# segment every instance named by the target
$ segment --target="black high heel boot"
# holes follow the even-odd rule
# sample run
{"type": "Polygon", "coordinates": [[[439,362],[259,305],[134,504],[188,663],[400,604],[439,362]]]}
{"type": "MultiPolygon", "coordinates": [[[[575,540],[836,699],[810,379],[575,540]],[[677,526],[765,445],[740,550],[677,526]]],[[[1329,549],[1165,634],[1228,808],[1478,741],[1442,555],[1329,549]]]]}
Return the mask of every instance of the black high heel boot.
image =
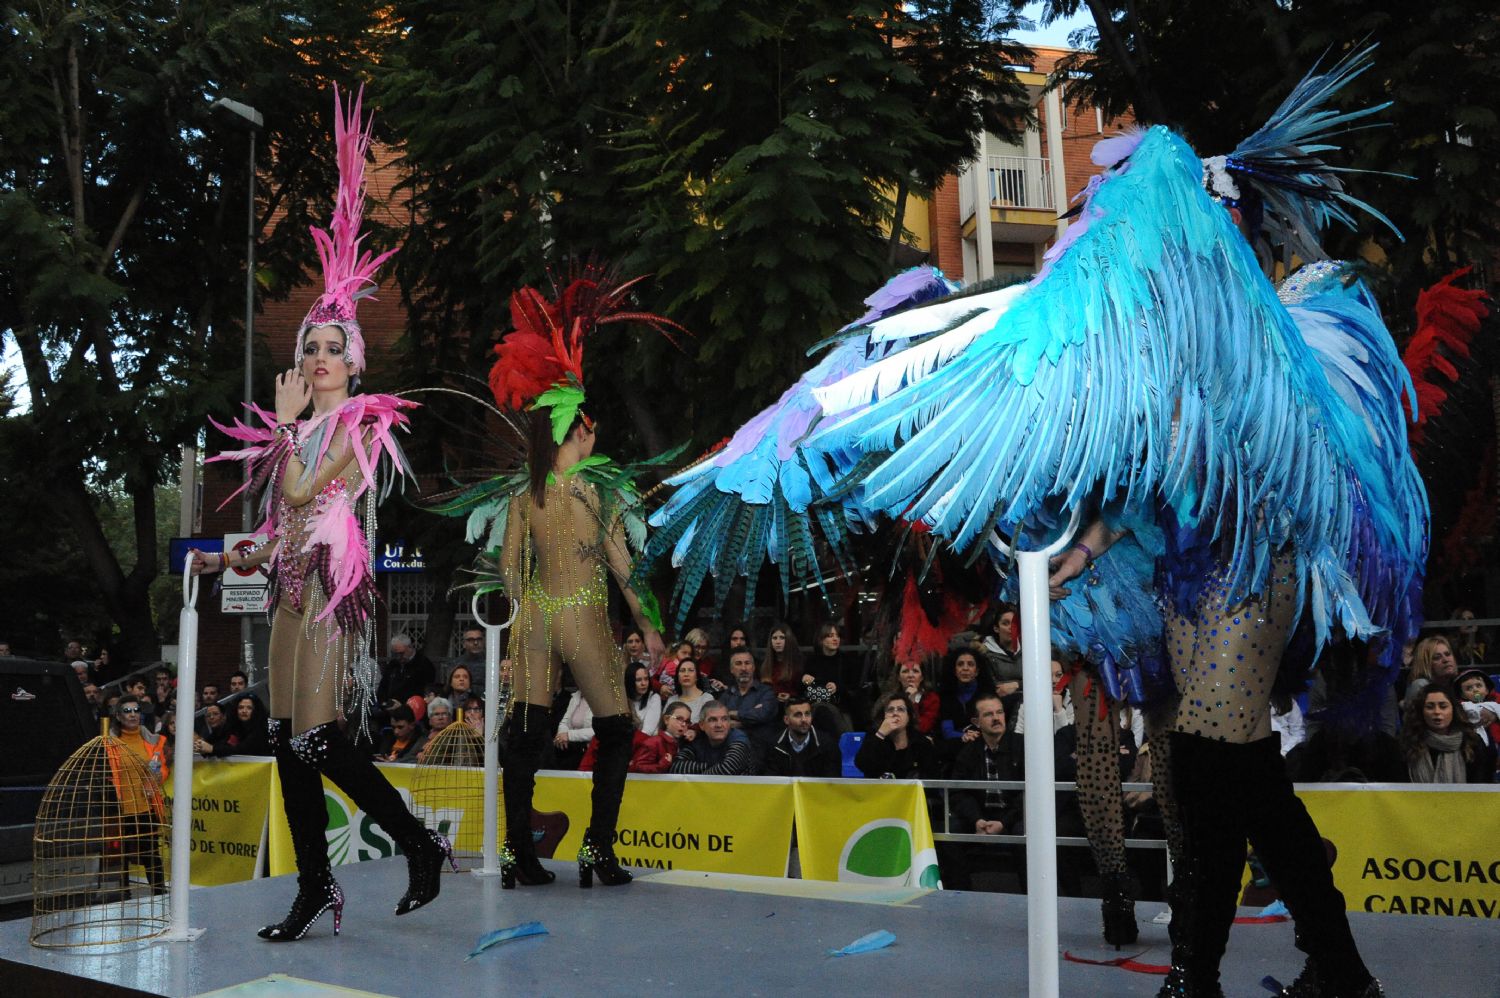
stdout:
{"type": "Polygon", "coordinates": [[[1309,956],[1301,974],[1282,994],[1305,998],[1369,998],[1383,993],[1363,961],[1350,931],[1344,897],[1334,883],[1321,836],[1293,788],[1280,752],[1279,734],[1236,748],[1240,755],[1237,781],[1244,795],[1248,836],[1266,871],[1295,921],[1297,947],[1309,956]]]}
{"type": "Polygon", "coordinates": [[[370,758],[360,753],[343,735],[334,722],[328,722],[290,740],[290,748],[296,756],[328,777],[387,832],[407,856],[409,887],[396,905],[395,914],[404,915],[431,902],[440,894],[442,867],[445,859],[457,873],[449,839],[424,827],[409,810],[394,787],[383,776],[370,758]]]}
{"type": "Polygon", "coordinates": [[[634,726],[629,715],[612,715],[593,719],[598,748],[593,778],[591,823],[578,854],[580,888],[591,888],[595,874],[604,886],[618,886],[631,883],[633,876],[620,865],[614,853],[613,844],[633,744],[634,726]]]}
{"type": "Polygon", "coordinates": [[[269,742],[275,758],[298,871],[298,891],[287,916],[280,922],[264,926],[258,933],[261,938],[273,941],[294,941],[303,938],[322,912],[333,909],[334,935],[340,932],[344,899],[342,890],[332,876],[327,854],[326,831],[327,814],[321,779],[317,772],[290,752],[287,744],[291,721],[287,719],[270,719],[268,723],[269,742]]]}
{"type": "Polygon", "coordinates": [[[551,712],[549,708],[518,701],[513,706],[503,729],[505,757],[501,775],[507,835],[501,857],[502,887],[510,890],[518,883],[527,886],[550,885],[555,879],[555,874],[543,867],[537,856],[531,830],[531,816],[536,774],[551,732],[551,712]]]}
{"type": "Polygon", "coordinates": [[[1135,943],[1138,937],[1138,927],[1135,916],[1135,903],[1128,891],[1128,875],[1122,872],[1105,874],[1103,878],[1101,906],[1105,942],[1112,945],[1118,950],[1121,946],[1135,943]]]}
{"type": "Polygon", "coordinates": [[[1172,963],[1158,998],[1223,998],[1218,972],[1237,906],[1240,877],[1246,861],[1246,837],[1232,750],[1238,746],[1173,731],[1171,735],[1172,776],[1186,847],[1186,861],[1175,873],[1172,897],[1172,963]]]}

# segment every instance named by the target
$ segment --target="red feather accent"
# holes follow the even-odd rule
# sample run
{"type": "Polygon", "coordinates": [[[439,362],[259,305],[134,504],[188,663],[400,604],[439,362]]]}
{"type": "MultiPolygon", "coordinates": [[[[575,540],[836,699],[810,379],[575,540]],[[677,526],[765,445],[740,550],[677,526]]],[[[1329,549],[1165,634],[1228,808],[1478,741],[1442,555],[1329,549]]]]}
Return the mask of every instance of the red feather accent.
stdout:
{"type": "Polygon", "coordinates": [[[572,381],[583,386],[584,340],[600,326],[629,322],[646,324],[676,345],[672,331],[687,333],[683,326],[655,313],[623,310],[631,290],[643,277],[621,282],[608,268],[590,263],[562,289],[553,302],[533,287],[524,287],[512,295],[510,304],[513,329],[495,348],[497,358],[488,378],[498,405],[520,410],[553,385],[572,381]]]}
{"type": "Polygon", "coordinates": [[[941,656],[948,651],[949,639],[955,634],[969,627],[974,609],[953,594],[944,592],[938,622],[930,621],[922,605],[914,575],[908,574],[903,591],[900,629],[893,648],[894,659],[898,664],[911,661],[920,662],[931,656],[941,656]]]}
{"type": "Polygon", "coordinates": [[[1441,414],[1460,373],[1455,361],[1470,360],[1472,340],[1490,309],[1485,305],[1490,296],[1483,290],[1458,288],[1453,283],[1470,272],[1466,267],[1454,272],[1420,293],[1417,302],[1417,331],[1408,344],[1403,358],[1415,386],[1418,418],[1409,435],[1413,451],[1422,445],[1429,420],[1441,414]]]}

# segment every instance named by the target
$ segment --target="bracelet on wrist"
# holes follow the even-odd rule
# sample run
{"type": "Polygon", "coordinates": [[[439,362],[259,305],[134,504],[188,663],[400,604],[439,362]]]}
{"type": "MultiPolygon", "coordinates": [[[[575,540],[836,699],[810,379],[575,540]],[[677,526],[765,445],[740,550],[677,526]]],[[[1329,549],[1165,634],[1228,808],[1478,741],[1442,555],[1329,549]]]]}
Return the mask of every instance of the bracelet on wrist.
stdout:
{"type": "Polygon", "coordinates": [[[220,563],[219,568],[221,572],[228,568],[229,562],[229,557],[228,552],[224,552],[220,551],[220,563]]]}
{"type": "Polygon", "coordinates": [[[1085,555],[1086,561],[1091,562],[1094,560],[1095,556],[1091,548],[1087,545],[1081,542],[1073,544],[1074,549],[1081,550],[1085,555]]]}

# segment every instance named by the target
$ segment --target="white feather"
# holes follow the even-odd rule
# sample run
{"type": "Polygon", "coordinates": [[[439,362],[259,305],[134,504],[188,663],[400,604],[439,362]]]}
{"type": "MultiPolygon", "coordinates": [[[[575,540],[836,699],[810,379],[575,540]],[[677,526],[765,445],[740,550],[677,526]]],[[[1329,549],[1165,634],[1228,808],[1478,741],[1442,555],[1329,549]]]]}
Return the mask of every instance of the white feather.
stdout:
{"type": "Polygon", "coordinates": [[[898,352],[830,385],[813,390],[826,415],[840,414],[885,398],[905,386],[920,381],[959,355],[976,339],[988,331],[1025,291],[1025,285],[1014,285],[998,291],[963,300],[969,308],[955,312],[954,317],[977,307],[985,307],[985,311],[951,330],[924,343],[898,352]]]}
{"type": "Polygon", "coordinates": [[[961,316],[976,309],[998,309],[1003,312],[1027,286],[1023,283],[981,294],[959,297],[952,300],[942,300],[920,308],[910,309],[882,319],[870,325],[868,337],[871,344],[911,338],[931,333],[948,325],[961,316]]]}

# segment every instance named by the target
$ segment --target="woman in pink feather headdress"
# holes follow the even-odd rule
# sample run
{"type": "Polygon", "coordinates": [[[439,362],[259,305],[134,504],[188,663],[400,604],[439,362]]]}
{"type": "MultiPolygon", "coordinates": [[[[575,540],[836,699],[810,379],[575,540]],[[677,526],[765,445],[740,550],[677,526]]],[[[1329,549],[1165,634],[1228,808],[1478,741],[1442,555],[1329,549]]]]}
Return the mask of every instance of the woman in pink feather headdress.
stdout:
{"type": "Polygon", "coordinates": [[[251,469],[250,487],[262,493],[265,518],[258,531],[261,541],[252,552],[192,553],[195,572],[270,564],[274,606],[270,650],[270,735],[299,872],[298,893],[285,920],[261,928],[260,937],[277,942],[302,938],[322,912],[332,908],[337,935],[345,896],[331,873],[326,840],[326,816],[321,777],[326,775],[389,834],[409,858],[409,885],[395,910],[399,916],[426,904],[439,894],[441,866],[452,855],[448,840],[424,828],[366,754],[358,751],[341,730],[351,720],[361,724],[376,680],[372,646],[376,592],[372,567],[376,506],[397,479],[410,473],[393,431],[406,428],[413,403],[387,395],[351,394],[365,366],[365,346],[356,315],[357,302],[374,290],[373,274],[392,253],[361,251],[365,160],[370,141],[369,124],[361,120],[361,95],[344,105],[335,89],[335,128],[340,183],[330,230],[312,229],[324,273],[324,291],[298,330],[295,365],[277,378],[274,415],[252,405],[253,422],[216,427],[247,446],[212,459],[246,461],[251,469]]]}

